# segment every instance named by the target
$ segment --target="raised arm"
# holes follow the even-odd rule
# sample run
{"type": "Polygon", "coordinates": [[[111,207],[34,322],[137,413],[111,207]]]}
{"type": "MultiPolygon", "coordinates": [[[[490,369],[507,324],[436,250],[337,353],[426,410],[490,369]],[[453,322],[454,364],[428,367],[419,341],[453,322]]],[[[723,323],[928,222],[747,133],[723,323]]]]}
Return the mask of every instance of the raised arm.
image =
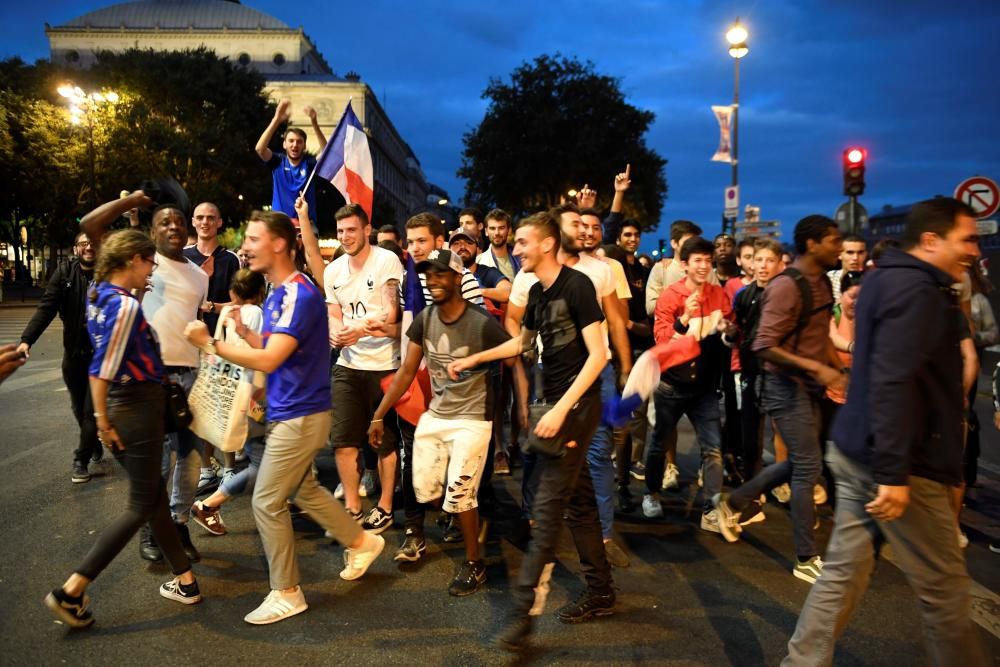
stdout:
{"type": "Polygon", "coordinates": [[[323,261],[317,237],[309,217],[309,209],[308,204],[300,194],[295,203],[296,216],[299,222],[305,256],[305,262],[316,281],[322,281],[325,265],[323,261]]]}
{"type": "Polygon", "coordinates": [[[120,217],[133,208],[144,208],[154,203],[142,190],[137,190],[123,198],[119,198],[108,202],[87,213],[80,222],[81,231],[86,234],[96,253],[103,238],[110,226],[120,217]]]}
{"type": "Polygon", "coordinates": [[[327,144],[327,139],[320,126],[317,119],[317,114],[314,108],[310,106],[306,106],[303,110],[309,118],[313,130],[317,137],[319,144],[317,155],[324,149],[327,144]]]}
{"type": "Polygon", "coordinates": [[[280,100],[274,115],[268,126],[267,126],[258,140],[254,149],[262,161],[267,162],[272,158],[273,154],[268,146],[278,128],[290,118],[290,100],[286,98],[280,100]]]}

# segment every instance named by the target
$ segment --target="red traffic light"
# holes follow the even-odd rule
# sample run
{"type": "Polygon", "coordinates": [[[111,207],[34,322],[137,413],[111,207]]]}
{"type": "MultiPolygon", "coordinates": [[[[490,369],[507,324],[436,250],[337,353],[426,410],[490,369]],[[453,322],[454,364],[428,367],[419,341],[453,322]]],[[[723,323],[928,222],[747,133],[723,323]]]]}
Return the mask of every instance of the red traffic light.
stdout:
{"type": "Polygon", "coordinates": [[[848,196],[856,197],[864,193],[865,185],[865,163],[867,156],[867,152],[864,148],[856,147],[851,147],[844,150],[843,155],[844,162],[843,166],[844,174],[844,194],[848,196]]]}
{"type": "Polygon", "coordinates": [[[863,163],[865,159],[865,151],[860,148],[850,148],[845,151],[846,160],[849,164],[854,165],[863,163]]]}

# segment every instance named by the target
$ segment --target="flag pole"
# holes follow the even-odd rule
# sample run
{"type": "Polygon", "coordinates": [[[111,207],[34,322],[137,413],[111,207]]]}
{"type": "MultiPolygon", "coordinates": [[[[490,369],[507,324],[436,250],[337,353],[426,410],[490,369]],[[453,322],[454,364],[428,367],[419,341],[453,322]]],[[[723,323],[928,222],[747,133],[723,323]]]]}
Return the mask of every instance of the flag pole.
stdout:
{"type": "MultiPolygon", "coordinates": [[[[308,179],[302,191],[302,196],[305,196],[312,182],[318,168],[318,166],[330,145],[329,140],[321,152],[317,157],[316,161],[308,179]]],[[[347,111],[350,107],[354,96],[350,96],[341,119],[336,127],[335,126],[334,136],[346,116],[347,111]]]]}

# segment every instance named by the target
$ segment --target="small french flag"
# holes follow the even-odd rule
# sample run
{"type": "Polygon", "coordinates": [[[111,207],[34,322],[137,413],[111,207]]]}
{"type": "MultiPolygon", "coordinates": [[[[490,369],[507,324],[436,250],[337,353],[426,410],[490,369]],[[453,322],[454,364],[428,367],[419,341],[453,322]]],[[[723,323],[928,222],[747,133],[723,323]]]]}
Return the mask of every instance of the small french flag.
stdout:
{"type": "Polygon", "coordinates": [[[349,203],[359,204],[366,212],[370,221],[372,214],[374,182],[374,170],[367,136],[349,101],[342,117],[333,135],[318,159],[314,173],[331,182],[349,203]]]}

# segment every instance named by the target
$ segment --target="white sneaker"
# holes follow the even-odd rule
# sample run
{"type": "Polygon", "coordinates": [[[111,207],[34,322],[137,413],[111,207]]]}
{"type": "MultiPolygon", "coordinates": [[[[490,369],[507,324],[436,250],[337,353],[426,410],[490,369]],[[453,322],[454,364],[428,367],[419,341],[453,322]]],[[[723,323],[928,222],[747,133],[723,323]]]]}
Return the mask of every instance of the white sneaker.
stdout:
{"type": "Polygon", "coordinates": [[[814,487],[814,492],[813,497],[814,501],[814,505],[821,505],[827,502],[828,498],[828,495],[825,488],[820,484],[816,484],[814,487]]]}
{"type": "Polygon", "coordinates": [[[345,495],[343,483],[339,483],[335,489],[334,494],[335,499],[339,500],[343,500],[345,495]]]}
{"type": "Polygon", "coordinates": [[[958,535],[958,542],[961,549],[965,549],[968,547],[969,541],[967,534],[963,531],[959,530],[958,535]]]}
{"type": "Polygon", "coordinates": [[[301,613],[308,609],[301,587],[296,587],[294,592],[286,594],[279,590],[272,590],[258,608],[246,615],[244,619],[247,623],[258,625],[271,624],[301,613]]]}
{"type": "Polygon", "coordinates": [[[667,463],[664,473],[661,488],[666,491],[679,488],[679,471],[677,466],[671,463],[667,463]]]}
{"type": "Polygon", "coordinates": [[[719,518],[717,510],[714,509],[701,515],[700,528],[705,531],[717,533],[722,533],[719,524],[719,518]]]}
{"type": "Polygon", "coordinates": [[[369,470],[365,470],[360,483],[358,492],[361,497],[374,497],[376,494],[376,483],[373,471],[369,470]]]}
{"type": "Polygon", "coordinates": [[[659,518],[663,516],[663,510],[659,498],[652,494],[644,494],[642,502],[642,507],[643,515],[647,518],[659,518]]]}
{"type": "Polygon", "coordinates": [[[344,552],[344,568],[340,573],[340,577],[345,580],[354,580],[363,576],[370,566],[380,554],[384,548],[385,542],[381,536],[366,532],[364,534],[364,542],[362,547],[356,549],[346,548],[344,552]]]}
{"type": "Polygon", "coordinates": [[[789,484],[785,483],[774,488],[771,493],[779,503],[786,504],[790,501],[791,493],[789,484]]]}

